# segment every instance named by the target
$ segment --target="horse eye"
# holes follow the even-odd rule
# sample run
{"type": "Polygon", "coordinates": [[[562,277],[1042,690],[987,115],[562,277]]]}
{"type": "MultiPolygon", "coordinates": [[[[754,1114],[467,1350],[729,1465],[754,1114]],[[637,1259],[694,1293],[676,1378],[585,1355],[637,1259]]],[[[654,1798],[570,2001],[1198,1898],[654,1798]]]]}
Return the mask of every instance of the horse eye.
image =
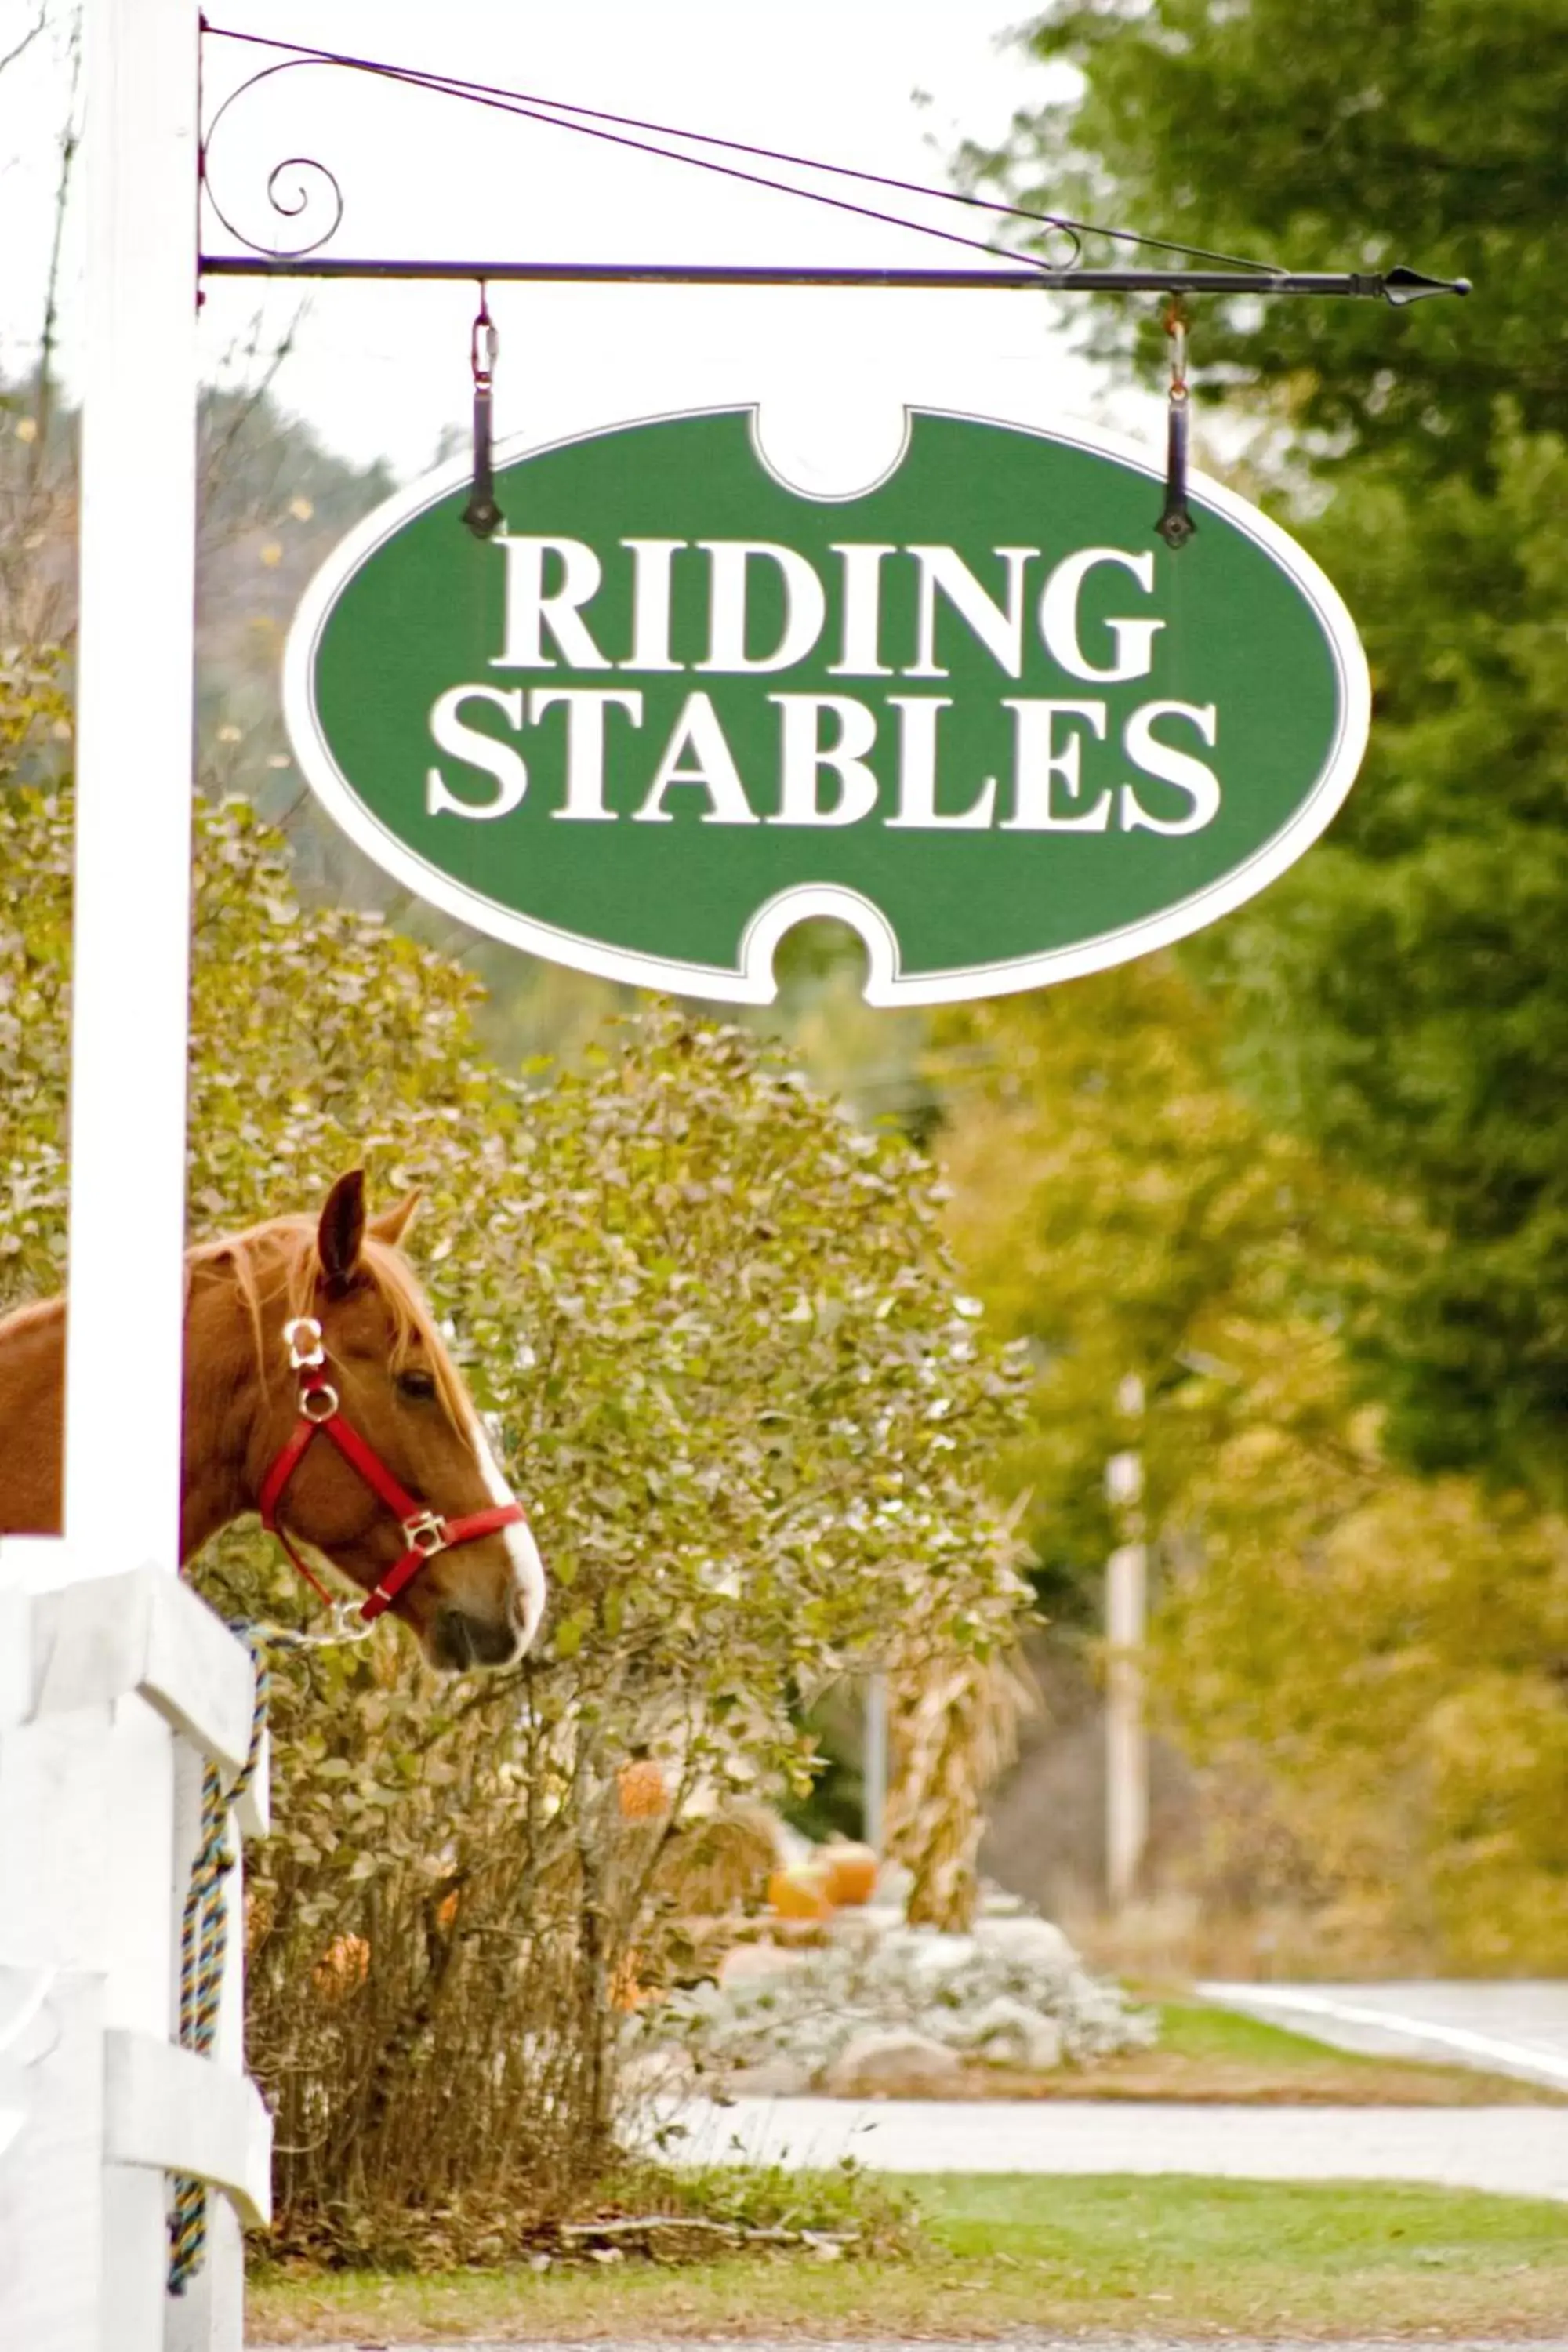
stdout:
{"type": "Polygon", "coordinates": [[[412,1400],[429,1401],[437,1394],[437,1384],[433,1375],[428,1370],[414,1368],[400,1372],[396,1377],[396,1385],[401,1394],[412,1400]]]}

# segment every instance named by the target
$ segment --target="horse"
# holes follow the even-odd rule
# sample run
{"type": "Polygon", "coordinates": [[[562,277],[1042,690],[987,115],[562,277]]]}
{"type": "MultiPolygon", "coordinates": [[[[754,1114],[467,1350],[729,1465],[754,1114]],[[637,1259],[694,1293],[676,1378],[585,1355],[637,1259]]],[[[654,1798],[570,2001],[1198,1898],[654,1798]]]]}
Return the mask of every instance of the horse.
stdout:
{"type": "MultiPolygon", "coordinates": [[[[531,1643],[546,1599],[544,1570],[521,1507],[510,1493],[476,1410],[399,1244],[417,1205],[417,1193],[367,1219],[363,1169],[339,1177],[318,1215],[284,1215],[187,1252],[180,1548],[183,1567],[217,1530],[255,1511],[320,1592],[317,1568],[334,1569],[366,1594],[359,1613],[369,1622],[389,1609],[410,1625],[430,1664],[444,1672],[512,1664],[531,1643]]],[[[61,1525],[67,1300],[61,1297],[23,1307],[0,1320],[0,1534],[58,1534],[61,1525]]]]}

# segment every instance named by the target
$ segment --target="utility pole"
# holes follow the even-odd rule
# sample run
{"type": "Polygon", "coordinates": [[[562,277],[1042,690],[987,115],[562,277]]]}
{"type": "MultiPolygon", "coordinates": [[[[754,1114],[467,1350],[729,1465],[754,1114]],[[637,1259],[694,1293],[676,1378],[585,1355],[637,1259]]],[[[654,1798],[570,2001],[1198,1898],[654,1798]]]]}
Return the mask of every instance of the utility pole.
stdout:
{"type": "Polygon", "coordinates": [[[1107,1463],[1106,1488],[1119,1540],[1107,1563],[1105,1626],[1109,1654],[1106,1712],[1106,1875],[1108,1902],[1113,1912],[1124,1909],[1136,1892],[1148,1832],[1149,1806],[1143,1649],[1146,1624],[1148,1558],[1142,1502],[1144,1484],[1141,1431],[1146,1399],[1141,1378],[1130,1373],[1118,1386],[1116,1403],[1132,1442],[1107,1463]]]}
{"type": "Polygon", "coordinates": [[[863,1717],[863,1841],[881,1857],[883,1851],[889,1773],[889,1681],[884,1670],[869,1675],[865,1688],[863,1717]]]}

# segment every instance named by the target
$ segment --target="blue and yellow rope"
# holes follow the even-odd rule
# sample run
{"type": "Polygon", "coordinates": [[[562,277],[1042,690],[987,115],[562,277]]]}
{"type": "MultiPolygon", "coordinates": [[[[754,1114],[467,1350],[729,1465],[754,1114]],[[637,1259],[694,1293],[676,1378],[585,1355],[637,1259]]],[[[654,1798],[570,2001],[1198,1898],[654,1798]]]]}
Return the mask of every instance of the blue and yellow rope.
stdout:
{"type": "MultiPolygon", "coordinates": [[[[227,1902],[224,1881],[237,1860],[228,1840],[229,1812],[249,1788],[259,1759],[267,1720],[271,1675],[255,1628],[237,1627],[250,1651],[256,1677],[253,1718],[247,1759],[234,1785],[226,1790],[218,1768],[209,1761],[204,1772],[200,1837],[182,1918],[178,2038],[180,2045],[205,2056],[212,2050],[221,1997],[227,1937],[227,1902]]],[[[204,2181],[177,2176],[170,2220],[171,2254],[167,2291],[180,2296],[205,2259],[208,2189],[204,2181]]]]}

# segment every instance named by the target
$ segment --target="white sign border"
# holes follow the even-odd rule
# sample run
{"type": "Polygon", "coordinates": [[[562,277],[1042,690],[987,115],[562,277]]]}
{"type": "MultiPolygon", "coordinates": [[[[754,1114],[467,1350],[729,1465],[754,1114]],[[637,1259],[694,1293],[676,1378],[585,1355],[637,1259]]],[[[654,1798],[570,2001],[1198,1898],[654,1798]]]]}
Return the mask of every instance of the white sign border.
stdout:
{"type": "MultiPolygon", "coordinates": [[[[738,970],[710,966],[617,949],[506,908],[430,864],[381,822],[356,793],[332,756],[316,712],[313,673],[321,635],[341,592],[374,551],[408,521],[468,483],[471,465],[465,457],[436,469],[384,501],[340,541],[310,583],[290,628],[282,664],[284,718],[300,773],[340,828],[380,867],[431,905],[487,935],[559,964],[642,988],[732,1004],[766,1005],[775,999],[774,954],[784,933],[812,917],[831,917],[856,929],[868,952],[865,1002],[875,1007],[930,1005],[1023,992],[1112,967],[1189,936],[1248,901],[1296,862],[1332,821],[1359,770],[1370,729],[1371,685],[1364,651],[1342,598],[1306,551],[1251,503],[1201,472],[1189,476],[1189,500],[1221,516],[1253,541],[1300,589],[1320,621],[1333,660],[1339,693],[1338,724],[1323,768],[1289,823],[1237,867],[1158,913],[1071,945],[1024,958],[904,977],[895,929],[875,902],[837,884],[795,884],[752,911],[738,944],[738,970]]],[[[910,402],[904,408],[906,443],[918,415],[988,425],[1105,456],[1161,484],[1163,470],[1141,446],[1116,433],[1067,423],[1047,426],[910,402]]],[[[731,403],[609,423],[535,445],[521,436],[498,446],[495,469],[615,433],[705,416],[746,415],[761,463],[768,465],[759,432],[760,404],[731,403]]],[[[831,501],[792,482],[794,494],[821,502],[843,502],[866,491],[836,493],[831,501]]]]}

